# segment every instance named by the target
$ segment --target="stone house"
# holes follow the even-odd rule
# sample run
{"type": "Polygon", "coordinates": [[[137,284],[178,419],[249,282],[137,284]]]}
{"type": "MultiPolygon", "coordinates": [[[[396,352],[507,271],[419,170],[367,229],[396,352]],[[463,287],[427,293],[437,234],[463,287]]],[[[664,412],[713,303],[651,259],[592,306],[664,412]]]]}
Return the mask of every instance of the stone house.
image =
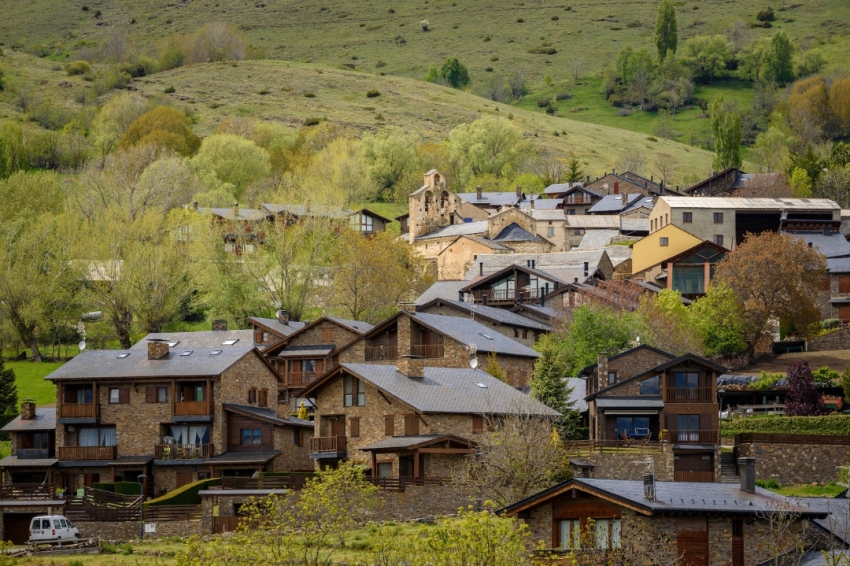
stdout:
{"type": "Polygon", "coordinates": [[[569,182],[565,183],[558,183],[547,186],[543,191],[542,195],[547,199],[561,199],[574,189],[578,189],[582,188],[584,183],[580,182],[569,182]]]}
{"type": "MultiPolygon", "coordinates": [[[[22,401],[20,414],[0,430],[10,435],[11,455],[0,460],[0,469],[3,475],[3,486],[11,484],[28,484],[33,487],[40,485],[53,487],[55,470],[57,463],[55,445],[56,411],[53,407],[37,408],[33,401],[22,401]]],[[[49,489],[52,496],[53,490],[49,489]]]]}
{"type": "Polygon", "coordinates": [[[822,319],[837,318],[843,323],[850,322],[850,258],[827,259],[828,284],[825,280],[818,297],[818,303],[821,309],[822,319]]]}
{"type": "Polygon", "coordinates": [[[492,215],[497,212],[503,207],[507,206],[512,207],[517,205],[521,202],[526,199],[526,197],[520,186],[513,192],[483,192],[482,188],[478,187],[476,192],[470,193],[457,193],[458,198],[463,202],[474,206],[492,215]]]}
{"type": "MultiPolygon", "coordinates": [[[[561,199],[563,205],[563,209],[566,215],[583,215],[604,196],[601,192],[592,189],[582,185],[573,184],[567,191],[558,194],[557,198],[561,199]]],[[[558,187],[562,185],[554,185],[554,187],[558,187]]]]}
{"type": "Polygon", "coordinates": [[[262,349],[280,341],[306,326],[306,323],[292,320],[288,311],[284,310],[278,310],[274,319],[258,317],[248,317],[248,322],[251,324],[253,332],[253,341],[254,345],[262,349]]]}
{"type": "Polygon", "coordinates": [[[482,236],[471,235],[457,236],[454,241],[437,254],[436,261],[437,277],[438,281],[461,279],[479,255],[488,254],[510,254],[515,253],[513,249],[482,236]]]}
{"type": "Polygon", "coordinates": [[[741,458],[738,463],[742,471],[740,484],[713,484],[686,482],[659,482],[651,474],[640,480],[573,478],[502,509],[499,513],[520,519],[529,526],[534,541],[556,555],[591,552],[599,559],[599,552],[612,551],[612,558],[621,549],[631,552],[645,552],[673,563],[680,557],[689,565],[741,566],[767,563],[791,541],[799,540],[805,543],[810,520],[826,519],[829,513],[755,486],[754,458],[741,458]]]}
{"type": "Polygon", "coordinates": [[[311,442],[310,455],[322,466],[346,459],[367,464],[373,477],[411,478],[424,483],[429,479],[448,479],[453,465],[460,459],[475,452],[476,436],[485,432],[487,419],[512,414],[534,415],[543,418],[557,417],[557,413],[503,382],[478,369],[467,367],[431,367],[432,360],[400,355],[392,364],[343,363],[305,389],[303,394],[315,398],[317,434],[311,442]]]}
{"type": "Polygon", "coordinates": [[[309,468],[306,447],[313,431],[313,422],[279,417],[275,406],[280,376],[253,345],[250,350],[226,340],[216,347],[184,346],[187,342],[148,339],[146,350],[136,347],[129,350],[85,351],[46,377],[57,385],[56,426],[57,485],[73,491],[96,482],[133,481],[142,473],[149,477],[149,495],[164,493],[192,481],[209,477],[250,475],[259,470],[280,471],[309,468]]]}
{"type": "Polygon", "coordinates": [[[630,194],[640,194],[647,197],[665,195],[672,195],[681,194],[671,188],[655,182],[653,179],[647,179],[631,172],[627,172],[619,174],[612,172],[599,177],[591,182],[585,183],[584,188],[593,191],[602,197],[607,195],[630,194]]]}
{"type": "Polygon", "coordinates": [[[683,191],[691,196],[702,197],[729,196],[733,191],[733,187],[738,181],[742,173],[737,167],[731,167],[719,172],[715,172],[708,178],[698,182],[683,191]]]}
{"type": "Polygon", "coordinates": [[[341,349],[373,328],[370,323],[333,317],[322,317],[265,349],[263,354],[282,378],[276,394],[279,415],[285,417],[298,410],[299,391],[338,363],[338,354],[341,349]]]}
{"type": "Polygon", "coordinates": [[[618,215],[631,207],[635,204],[647,197],[640,194],[613,194],[602,197],[597,203],[587,210],[586,214],[591,215],[618,215]]]}
{"type": "Polygon", "coordinates": [[[552,331],[552,326],[507,310],[479,304],[471,304],[465,301],[437,298],[425,304],[416,306],[416,312],[449,316],[468,317],[481,323],[488,325],[494,330],[527,346],[532,347],[538,340],[541,335],[552,331]]]}
{"type": "Polygon", "coordinates": [[[678,357],[647,345],[641,345],[611,357],[600,354],[597,363],[583,369],[578,376],[587,378],[587,397],[591,441],[633,442],[638,441],[653,442],[662,441],[672,444],[674,480],[679,481],[715,482],[721,478],[717,386],[717,377],[726,371],[725,367],[691,354],[678,357]]]}
{"type": "MultiPolygon", "coordinates": [[[[466,296],[471,296],[473,302],[485,306],[498,306],[510,308],[524,302],[536,302],[541,299],[546,300],[551,294],[559,291],[567,282],[562,274],[556,275],[548,271],[536,268],[536,259],[528,259],[525,265],[513,264],[491,274],[483,275],[470,281],[468,285],[459,290],[466,296]]],[[[588,271],[583,272],[582,281],[592,276],[588,263],[588,271]]],[[[479,273],[483,273],[483,261],[479,266],[479,273]]]]}

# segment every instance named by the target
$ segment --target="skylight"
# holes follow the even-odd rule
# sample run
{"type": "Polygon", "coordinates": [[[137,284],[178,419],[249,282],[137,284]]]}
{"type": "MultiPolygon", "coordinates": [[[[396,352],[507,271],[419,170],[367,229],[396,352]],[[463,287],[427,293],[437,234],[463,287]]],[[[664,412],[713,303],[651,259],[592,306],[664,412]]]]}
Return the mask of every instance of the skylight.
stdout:
{"type": "Polygon", "coordinates": [[[192,354],[194,352],[191,350],[186,350],[182,352],[181,352],[180,356],[188,356],[192,354]]]}
{"type": "Polygon", "coordinates": [[[167,343],[170,348],[172,348],[179,344],[179,341],[173,341],[167,343]]]}
{"type": "Polygon", "coordinates": [[[127,353],[123,353],[118,355],[117,358],[122,359],[127,358],[130,354],[128,351],[127,353]]]}
{"type": "Polygon", "coordinates": [[[211,352],[210,351],[210,355],[218,355],[223,351],[220,349],[216,349],[211,352]]]}
{"type": "Polygon", "coordinates": [[[478,382],[474,383],[479,387],[484,388],[488,388],[488,386],[482,383],[478,382]]]}
{"type": "Polygon", "coordinates": [[[227,346],[236,344],[239,340],[238,338],[236,339],[230,339],[226,340],[221,344],[227,346]]]}
{"type": "Polygon", "coordinates": [[[479,333],[480,335],[489,340],[493,340],[493,337],[485,333],[479,333]]]}

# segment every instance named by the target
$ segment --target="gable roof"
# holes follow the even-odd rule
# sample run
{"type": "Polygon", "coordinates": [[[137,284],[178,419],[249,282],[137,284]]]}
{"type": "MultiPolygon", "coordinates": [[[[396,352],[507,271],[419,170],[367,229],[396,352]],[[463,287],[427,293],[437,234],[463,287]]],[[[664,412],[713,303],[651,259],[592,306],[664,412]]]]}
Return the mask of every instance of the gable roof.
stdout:
{"type": "Polygon", "coordinates": [[[572,228],[599,229],[619,229],[621,224],[619,216],[615,215],[566,215],[566,226],[572,228]]]}
{"type": "Polygon", "coordinates": [[[449,337],[463,344],[475,343],[479,352],[534,358],[540,357],[539,353],[524,345],[497,332],[478,322],[468,318],[422,313],[405,313],[404,315],[408,316],[432,330],[449,337]]]}
{"type": "Polygon", "coordinates": [[[463,301],[439,298],[437,298],[424,305],[417,306],[417,311],[423,311],[433,305],[445,305],[461,312],[470,313],[479,318],[511,326],[515,326],[548,332],[553,329],[549,326],[510,311],[480,304],[473,306],[463,301]]]}
{"type": "Polygon", "coordinates": [[[458,237],[437,255],[441,255],[446,253],[448,249],[455,245],[459,241],[463,239],[469,240],[497,252],[511,253],[513,250],[510,248],[487,238],[488,237],[473,235],[465,235],[458,237]]]}
{"type": "Polygon", "coordinates": [[[627,208],[636,201],[644,197],[640,194],[634,193],[632,194],[611,194],[604,197],[587,210],[587,214],[614,213],[618,213],[627,208]]]}
{"type": "Polygon", "coordinates": [[[287,337],[307,325],[303,322],[295,321],[290,320],[289,324],[284,324],[275,318],[248,317],[247,321],[259,327],[280,337],[287,337]]]}
{"type": "Polygon", "coordinates": [[[240,405],[225,403],[221,405],[225,411],[252,418],[278,426],[294,426],[304,428],[314,428],[314,422],[309,420],[299,419],[294,417],[286,418],[279,417],[274,410],[268,408],[264,408],[253,406],[240,405]]]}
{"type": "Polygon", "coordinates": [[[463,444],[470,448],[476,445],[474,442],[452,434],[433,434],[429,435],[401,436],[394,436],[359,448],[359,450],[379,453],[393,452],[403,450],[411,450],[448,442],[458,444],[463,444]]]}
{"type": "MultiPolygon", "coordinates": [[[[623,351],[613,356],[608,357],[609,362],[626,356],[638,351],[639,350],[648,350],[666,357],[670,359],[675,359],[674,355],[646,344],[642,344],[623,351]]],[[[598,362],[589,365],[581,369],[579,373],[579,377],[589,375],[589,372],[598,366],[598,362]]]]}
{"type": "Polygon", "coordinates": [[[247,355],[256,355],[276,378],[280,378],[266,359],[255,347],[250,350],[229,349],[225,347],[184,349],[177,347],[162,359],[149,360],[146,351],[134,350],[85,350],[44,378],[51,381],[66,380],[119,379],[168,378],[176,376],[183,378],[196,377],[216,377],[247,355]],[[191,352],[187,355],[181,355],[185,352],[191,352]]]}
{"type": "Polygon", "coordinates": [[[205,208],[201,207],[196,210],[201,213],[210,213],[214,215],[227,220],[244,221],[260,221],[265,220],[269,215],[265,210],[251,209],[216,208],[205,208]]]}
{"type": "Polygon", "coordinates": [[[850,258],[827,258],[827,271],[830,273],[850,273],[850,258]]]}
{"type": "Polygon", "coordinates": [[[792,237],[799,238],[828,258],[841,258],[850,257],[850,242],[839,232],[832,232],[825,234],[822,232],[803,232],[781,231],[782,234],[792,237]]]}
{"type": "Polygon", "coordinates": [[[729,252],[729,250],[709,240],[705,240],[686,250],[674,256],[672,256],[663,261],[662,263],[673,263],[692,254],[698,250],[707,247],[714,249],[716,251],[724,254],[729,252]]]}
{"type": "Polygon", "coordinates": [[[301,396],[312,396],[329,384],[332,379],[346,372],[373,385],[382,392],[399,400],[419,413],[496,414],[528,414],[551,417],[557,417],[559,413],[481,370],[468,368],[444,368],[424,367],[424,377],[409,377],[401,373],[392,365],[360,364],[343,363],[302,391],[301,396]]]}
{"type": "MultiPolygon", "coordinates": [[[[665,370],[682,363],[691,361],[708,367],[722,373],[728,371],[725,367],[696,355],[688,353],[684,355],[680,356],[628,378],[598,390],[587,397],[588,400],[596,398],[603,393],[614,390],[623,385],[639,379],[665,370]]],[[[656,351],[669,356],[671,354],[658,350],[656,351]]]]}
{"type": "Polygon", "coordinates": [[[362,208],[358,210],[351,211],[351,214],[355,214],[360,213],[369,215],[373,217],[378,218],[388,223],[394,222],[393,220],[385,217],[367,208],[362,208]]]}
{"type": "Polygon", "coordinates": [[[480,276],[468,282],[468,284],[460,290],[466,291],[470,290],[474,287],[492,281],[499,281],[502,276],[515,271],[521,271],[549,281],[563,283],[567,282],[551,272],[518,264],[511,264],[498,271],[480,276]]]}
{"type": "Polygon", "coordinates": [[[177,342],[173,349],[185,350],[197,348],[239,350],[246,353],[254,347],[252,330],[237,330],[217,331],[212,330],[208,331],[170,332],[150,333],[130,347],[130,351],[140,351],[147,352],[149,340],[159,340],[171,343],[177,342]],[[238,340],[233,344],[224,345],[224,341],[238,340]]]}
{"type": "Polygon", "coordinates": [[[476,192],[464,193],[456,193],[459,198],[464,202],[472,204],[488,205],[497,207],[504,205],[512,205],[523,199],[524,195],[518,197],[516,191],[507,191],[503,192],[482,192],[480,200],[476,192]]]}
{"type": "Polygon", "coordinates": [[[437,298],[450,299],[455,299],[459,297],[459,293],[462,288],[466,286],[469,282],[465,280],[446,280],[435,282],[418,297],[414,301],[414,306],[424,305],[437,298]]]}
{"type": "Polygon", "coordinates": [[[570,392],[568,396],[568,403],[571,403],[571,408],[581,413],[586,412],[588,408],[585,398],[586,394],[586,378],[576,377],[568,377],[566,379],[568,388],[570,388],[570,392]]]}
{"type": "Polygon", "coordinates": [[[441,227],[433,232],[416,237],[415,241],[455,236],[463,236],[487,234],[489,225],[488,220],[480,220],[482,221],[468,222],[441,227]]]}
{"type": "Polygon", "coordinates": [[[354,212],[343,207],[325,206],[319,206],[307,204],[285,204],[263,203],[262,207],[271,213],[276,214],[286,213],[296,217],[305,216],[320,216],[335,219],[344,219],[349,217],[354,212]]]}
{"type": "Polygon", "coordinates": [[[522,211],[535,220],[548,221],[565,221],[567,216],[562,209],[547,209],[529,208],[522,211]]]}
{"type": "Polygon", "coordinates": [[[623,214],[630,212],[639,208],[645,208],[651,211],[654,207],[655,202],[652,197],[644,197],[637,200],[632,203],[620,213],[623,214]]]}
{"type": "MultiPolygon", "coordinates": [[[[589,263],[588,270],[591,277],[596,270],[606,252],[602,249],[593,249],[591,250],[574,250],[567,252],[537,253],[527,254],[481,254],[472,265],[464,278],[468,281],[478,278],[481,268],[479,264],[483,263],[483,272],[485,276],[498,272],[515,265],[521,266],[527,264],[529,260],[534,260],[537,270],[550,273],[550,278],[553,270],[583,270],[584,261],[589,263]]],[[[571,277],[564,281],[572,281],[571,277]]]]}
{"type": "Polygon", "coordinates": [[[709,177],[685,189],[684,192],[690,194],[704,186],[709,185],[715,180],[725,176],[730,172],[734,172],[734,176],[736,181],[741,172],[738,168],[733,166],[716,173],[709,177]]]}
{"type": "Polygon", "coordinates": [[[600,193],[584,188],[582,182],[568,183],[559,183],[550,185],[545,188],[543,192],[545,194],[566,194],[578,190],[588,193],[594,196],[601,196],[600,193]]]}
{"type": "Polygon", "coordinates": [[[672,208],[715,209],[754,210],[763,210],[780,211],[792,209],[803,210],[840,210],[840,206],[832,200],[819,198],[751,198],[729,197],[700,197],[678,196],[663,196],[659,198],[664,200],[672,208]]]}
{"type": "Polygon", "coordinates": [[[578,249],[588,249],[603,248],[609,245],[612,239],[620,235],[619,230],[601,229],[603,230],[590,230],[585,233],[578,246],[578,249]]]}
{"type": "Polygon", "coordinates": [[[21,415],[17,416],[0,430],[3,432],[17,432],[34,431],[55,430],[56,424],[56,411],[55,407],[37,407],[35,410],[35,419],[22,419],[21,415]]]}
{"type": "Polygon", "coordinates": [[[534,210],[538,209],[543,210],[555,210],[564,204],[561,198],[545,198],[535,197],[537,198],[526,199],[518,203],[521,209],[526,213],[530,210],[534,210]]]}
{"type": "Polygon", "coordinates": [[[515,222],[513,222],[507,226],[492,240],[496,242],[524,242],[528,241],[537,242],[542,240],[540,237],[530,233],[515,222]]]}
{"type": "Polygon", "coordinates": [[[738,515],[761,515],[782,512],[794,512],[805,518],[825,517],[827,513],[795,504],[793,500],[758,487],[754,493],[743,492],[738,484],[683,482],[655,482],[656,496],[654,502],[645,498],[643,481],[581,478],[573,478],[497,511],[510,515],[538,506],[573,489],[599,496],[610,501],[632,508],[646,515],[662,514],[711,513],[738,515]]]}
{"type": "Polygon", "coordinates": [[[560,318],[565,317],[565,313],[552,307],[544,306],[528,303],[524,303],[513,308],[511,311],[514,312],[526,310],[554,321],[560,318]]]}
{"type": "Polygon", "coordinates": [[[361,336],[374,328],[374,325],[361,321],[323,316],[312,322],[305,325],[300,329],[279,341],[267,347],[263,352],[268,356],[281,355],[280,351],[288,344],[290,340],[301,334],[306,332],[323,322],[330,322],[361,336]]]}

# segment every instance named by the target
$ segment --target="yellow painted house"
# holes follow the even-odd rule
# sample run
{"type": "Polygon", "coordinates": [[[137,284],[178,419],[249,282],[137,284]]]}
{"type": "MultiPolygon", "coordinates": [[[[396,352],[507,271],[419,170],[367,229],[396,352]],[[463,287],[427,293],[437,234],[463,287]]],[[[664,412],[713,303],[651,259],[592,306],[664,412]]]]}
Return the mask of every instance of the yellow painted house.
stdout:
{"type": "Polygon", "coordinates": [[[632,245],[632,276],[641,276],[646,280],[652,279],[660,270],[661,263],[690,249],[702,242],[699,238],[672,224],[668,224],[632,245]]]}

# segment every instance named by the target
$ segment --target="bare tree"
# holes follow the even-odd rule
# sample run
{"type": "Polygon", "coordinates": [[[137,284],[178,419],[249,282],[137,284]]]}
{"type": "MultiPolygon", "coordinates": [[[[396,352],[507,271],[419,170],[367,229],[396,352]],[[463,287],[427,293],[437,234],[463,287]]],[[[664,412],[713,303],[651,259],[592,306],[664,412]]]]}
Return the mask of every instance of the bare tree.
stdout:
{"type": "Polygon", "coordinates": [[[799,509],[791,501],[777,498],[767,510],[756,513],[757,520],[763,523],[763,527],[760,531],[761,535],[756,543],[760,558],[759,562],[770,560],[774,566],[795,566],[799,564],[801,556],[811,547],[809,536],[808,522],[802,519],[799,509]]]}
{"type": "Polygon", "coordinates": [[[622,154],[616,165],[616,170],[620,172],[631,172],[636,174],[640,174],[646,162],[645,156],[641,150],[637,149],[627,149],[622,154]]]}
{"type": "Polygon", "coordinates": [[[567,160],[562,157],[557,157],[553,150],[547,148],[543,148],[532,157],[525,164],[530,171],[539,177],[545,186],[563,182],[564,177],[566,170],[567,160]]]}
{"type": "Polygon", "coordinates": [[[579,80],[582,73],[586,67],[586,61],[584,57],[579,55],[576,55],[571,58],[568,63],[568,66],[571,73],[575,82],[579,80]]]}
{"type": "Polygon", "coordinates": [[[736,196],[751,198],[795,198],[795,193],[788,183],[786,175],[779,173],[756,174],[746,182],[745,186],[737,191],[736,196]]]}
{"type": "Polygon", "coordinates": [[[527,92],[525,77],[524,73],[520,70],[515,70],[508,80],[509,87],[514,99],[518,99],[525,95],[527,92]]]}
{"type": "Polygon", "coordinates": [[[672,182],[675,174],[678,169],[678,161],[676,157],[667,153],[662,152],[657,154],[654,160],[654,164],[655,170],[665,185],[669,186],[672,182]]]}
{"type": "Polygon", "coordinates": [[[743,22],[739,20],[735,20],[728,25],[724,32],[732,47],[733,54],[738,52],[751,43],[753,35],[752,30],[743,22]]]}
{"type": "Polygon", "coordinates": [[[481,87],[481,95],[490,100],[506,104],[512,102],[512,95],[511,88],[506,83],[502,76],[495,75],[481,87]]]}

